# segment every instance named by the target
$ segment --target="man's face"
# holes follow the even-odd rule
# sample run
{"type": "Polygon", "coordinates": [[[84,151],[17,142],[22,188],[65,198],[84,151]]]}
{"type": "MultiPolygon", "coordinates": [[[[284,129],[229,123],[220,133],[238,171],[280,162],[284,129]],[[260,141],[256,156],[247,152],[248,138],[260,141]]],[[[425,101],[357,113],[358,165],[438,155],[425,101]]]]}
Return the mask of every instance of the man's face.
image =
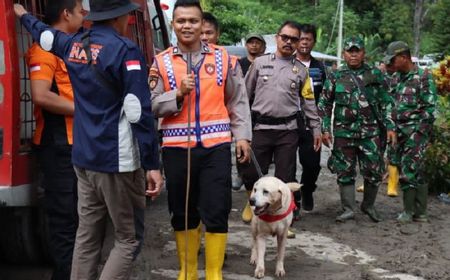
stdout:
{"type": "Polygon", "coordinates": [[[309,33],[301,32],[300,38],[300,42],[297,50],[299,54],[305,55],[309,55],[311,52],[315,44],[315,41],[312,33],[309,33]]]}
{"type": "Polygon", "coordinates": [[[391,59],[391,63],[390,63],[395,71],[401,72],[404,73],[408,72],[407,67],[407,60],[406,56],[402,55],[396,55],[391,59]]]}
{"type": "Polygon", "coordinates": [[[364,49],[360,49],[356,47],[352,47],[348,50],[345,50],[343,54],[345,62],[346,62],[350,69],[351,68],[360,68],[364,60],[365,53],[364,49]]]}
{"type": "Polygon", "coordinates": [[[219,33],[218,31],[212,23],[205,21],[203,21],[203,23],[201,33],[201,40],[206,43],[217,44],[219,39],[219,33]]]}
{"type": "Polygon", "coordinates": [[[81,1],[77,1],[75,7],[72,11],[64,10],[65,17],[68,22],[68,28],[69,33],[76,33],[81,27],[83,22],[83,18],[86,13],[87,12],[83,9],[81,1]]]}
{"type": "Polygon", "coordinates": [[[246,46],[247,52],[252,56],[256,57],[264,53],[265,50],[263,42],[256,38],[251,38],[247,41],[246,46]]]}
{"type": "Polygon", "coordinates": [[[295,28],[288,25],[285,25],[276,36],[277,48],[277,50],[281,56],[285,57],[287,56],[291,56],[298,47],[299,43],[299,33],[298,29],[295,28]]]}
{"type": "Polygon", "coordinates": [[[202,14],[200,10],[196,7],[177,7],[174,12],[173,15],[172,27],[176,34],[178,42],[184,45],[190,45],[195,44],[200,41],[200,39],[202,28],[202,14]]]}

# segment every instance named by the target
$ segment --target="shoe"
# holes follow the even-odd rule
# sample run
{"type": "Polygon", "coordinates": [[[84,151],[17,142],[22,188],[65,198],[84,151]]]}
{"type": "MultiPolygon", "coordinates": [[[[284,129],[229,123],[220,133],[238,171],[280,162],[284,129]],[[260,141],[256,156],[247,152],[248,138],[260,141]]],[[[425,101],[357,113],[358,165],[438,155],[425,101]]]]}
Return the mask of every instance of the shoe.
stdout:
{"type": "Polygon", "coordinates": [[[428,222],[428,218],[427,215],[414,215],[413,217],[413,221],[416,222],[426,223],[428,222]]]}
{"type": "Polygon", "coordinates": [[[397,221],[403,224],[410,223],[412,222],[412,217],[413,219],[412,215],[406,212],[402,212],[397,218],[397,221]]]}
{"type": "Polygon", "coordinates": [[[214,233],[206,232],[205,235],[205,279],[210,280],[223,280],[222,271],[226,247],[227,237],[227,233],[214,233]]]}
{"type": "Polygon", "coordinates": [[[389,165],[388,168],[389,177],[388,181],[387,190],[387,195],[391,197],[397,197],[398,195],[398,188],[399,172],[397,167],[392,165],[389,165]]]}
{"type": "Polygon", "coordinates": [[[366,214],[371,218],[371,220],[377,223],[382,221],[382,219],[374,207],[370,207],[366,208],[361,207],[361,211],[366,214]]]}
{"type": "Polygon", "coordinates": [[[293,210],[293,220],[295,221],[299,221],[301,216],[300,215],[300,210],[301,209],[297,208],[293,210]]]}
{"type": "Polygon", "coordinates": [[[287,238],[289,239],[293,239],[296,238],[296,233],[295,233],[293,228],[290,227],[288,230],[287,238]]]}
{"type": "Polygon", "coordinates": [[[364,192],[364,184],[360,186],[355,190],[358,192],[364,192]]]}
{"type": "Polygon", "coordinates": [[[348,220],[354,219],[354,212],[351,210],[347,209],[341,214],[336,217],[336,222],[346,222],[348,220]]]}
{"type": "Polygon", "coordinates": [[[232,180],[232,190],[235,191],[239,191],[241,188],[243,184],[243,181],[241,177],[237,175],[235,180],[232,180]]]}
{"type": "Polygon", "coordinates": [[[336,219],[337,222],[344,222],[351,219],[354,219],[355,199],[355,187],[352,185],[348,185],[346,186],[340,186],[340,194],[343,213],[337,216],[336,219]]]}
{"type": "MultiPolygon", "coordinates": [[[[247,199],[246,205],[242,212],[242,221],[245,223],[250,223],[253,217],[253,213],[249,203],[247,199]]],[[[251,194],[251,191],[247,191],[248,198],[251,194]]]]}
{"type": "Polygon", "coordinates": [[[197,228],[198,229],[192,229],[187,231],[188,238],[187,257],[187,263],[185,263],[186,259],[186,254],[185,231],[175,231],[175,237],[178,257],[180,265],[180,271],[177,280],[198,280],[198,274],[197,270],[198,264],[198,255],[200,244],[200,240],[199,236],[201,231],[197,228]],[[187,269],[187,278],[185,278],[186,271],[187,269]]]}
{"type": "Polygon", "coordinates": [[[307,211],[312,211],[314,207],[314,204],[313,193],[309,191],[307,193],[306,191],[302,191],[302,196],[301,194],[302,200],[302,205],[304,210],[307,211]]]}

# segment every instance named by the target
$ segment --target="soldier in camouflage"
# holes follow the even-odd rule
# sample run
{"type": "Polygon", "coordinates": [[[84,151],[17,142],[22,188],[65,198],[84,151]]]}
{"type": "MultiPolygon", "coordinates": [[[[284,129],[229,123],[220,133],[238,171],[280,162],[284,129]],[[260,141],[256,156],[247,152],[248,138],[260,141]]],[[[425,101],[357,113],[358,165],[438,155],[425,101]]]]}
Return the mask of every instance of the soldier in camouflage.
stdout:
{"type": "Polygon", "coordinates": [[[421,69],[414,65],[411,59],[410,49],[406,43],[401,41],[391,42],[386,51],[385,61],[390,61],[397,72],[397,83],[393,91],[395,101],[395,105],[393,111],[393,116],[397,126],[398,143],[393,154],[392,162],[397,163],[400,170],[400,187],[403,191],[403,198],[404,210],[397,219],[400,223],[407,223],[412,221],[423,222],[427,222],[427,203],[428,189],[422,176],[421,172],[425,150],[429,142],[429,135],[431,134],[433,123],[435,119],[434,114],[437,96],[436,95],[436,88],[430,71],[421,69]]]}
{"type": "Polygon", "coordinates": [[[395,126],[391,117],[391,113],[393,101],[388,94],[387,87],[382,72],[364,63],[364,43],[360,37],[348,37],[344,42],[344,50],[343,54],[346,64],[339,69],[326,80],[323,91],[318,104],[320,114],[323,119],[322,129],[324,145],[330,146],[332,140],[331,117],[334,103],[334,120],[333,131],[335,141],[333,151],[328,163],[328,167],[333,173],[337,173],[337,182],[339,186],[343,211],[341,215],[337,216],[336,221],[341,222],[354,218],[355,202],[355,187],[356,165],[359,162],[361,172],[364,178],[364,198],[360,209],[365,213],[375,222],[382,221],[374,206],[375,200],[382,177],[384,167],[381,145],[380,126],[386,127],[388,140],[395,144],[395,126]]]}

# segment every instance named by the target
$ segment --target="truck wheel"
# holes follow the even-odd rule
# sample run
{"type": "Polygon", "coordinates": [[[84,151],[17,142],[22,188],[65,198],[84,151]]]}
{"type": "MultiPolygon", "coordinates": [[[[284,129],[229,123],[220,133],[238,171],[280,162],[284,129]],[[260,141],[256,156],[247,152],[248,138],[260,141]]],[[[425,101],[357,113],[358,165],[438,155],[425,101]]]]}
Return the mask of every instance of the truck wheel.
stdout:
{"type": "Polygon", "coordinates": [[[46,232],[42,232],[44,227],[38,224],[43,223],[43,220],[42,210],[36,207],[13,207],[9,208],[0,208],[0,221],[2,221],[2,229],[0,232],[0,257],[3,261],[11,263],[42,263],[46,258],[43,248],[47,246],[41,241],[45,240],[46,232]]]}

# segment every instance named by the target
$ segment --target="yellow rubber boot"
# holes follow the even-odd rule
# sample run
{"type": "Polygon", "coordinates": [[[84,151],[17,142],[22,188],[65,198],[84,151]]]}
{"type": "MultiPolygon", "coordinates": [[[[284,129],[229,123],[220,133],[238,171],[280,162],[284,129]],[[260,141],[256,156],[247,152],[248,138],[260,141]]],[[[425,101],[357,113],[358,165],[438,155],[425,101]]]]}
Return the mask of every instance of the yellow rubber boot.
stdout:
{"type": "Polygon", "coordinates": [[[198,253],[200,242],[200,234],[201,230],[199,230],[200,226],[198,228],[189,230],[187,232],[188,237],[187,258],[187,265],[185,262],[186,251],[185,242],[185,231],[175,231],[175,235],[178,257],[180,266],[180,270],[177,280],[198,280],[198,253]],[[185,278],[186,271],[187,269],[187,278],[185,278]]]}
{"type": "Polygon", "coordinates": [[[391,165],[388,166],[388,171],[389,175],[387,189],[387,195],[391,197],[397,197],[398,195],[398,188],[399,174],[398,167],[391,165]]]}
{"type": "Polygon", "coordinates": [[[205,273],[205,280],[222,280],[222,269],[224,261],[224,256],[226,247],[227,237],[227,233],[213,233],[205,232],[205,259],[206,266],[205,273]]]}
{"type": "MultiPolygon", "coordinates": [[[[243,209],[242,216],[242,221],[246,223],[250,223],[252,219],[253,215],[253,213],[249,203],[247,199],[247,202],[245,208],[243,209]]],[[[251,194],[251,191],[247,191],[248,198],[251,194]]]]}

